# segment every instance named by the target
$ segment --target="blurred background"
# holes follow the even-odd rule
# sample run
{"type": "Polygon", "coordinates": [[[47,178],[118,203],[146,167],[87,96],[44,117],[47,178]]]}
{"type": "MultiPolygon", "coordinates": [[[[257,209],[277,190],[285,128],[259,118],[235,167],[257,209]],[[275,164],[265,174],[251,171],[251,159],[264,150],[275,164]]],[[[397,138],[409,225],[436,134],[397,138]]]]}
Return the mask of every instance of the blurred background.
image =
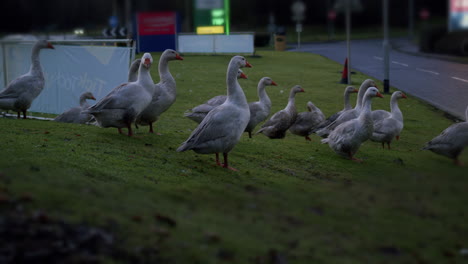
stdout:
{"type": "MultiPolygon", "coordinates": [[[[49,33],[74,34],[76,29],[80,29],[75,33],[92,37],[102,36],[105,29],[115,27],[126,27],[126,35],[131,36],[136,13],[152,11],[176,11],[181,21],[180,32],[195,32],[195,7],[197,0],[177,0],[167,1],[141,0],[71,0],[67,1],[55,0],[42,1],[30,0],[1,0],[0,7],[3,13],[0,17],[0,34],[4,35],[22,33],[38,34],[49,33]]],[[[286,32],[295,33],[292,8],[293,0],[220,0],[225,3],[229,3],[230,27],[231,32],[244,31],[252,31],[256,33],[264,33],[269,31],[268,25],[272,23],[276,26],[285,27],[286,32]]],[[[448,12],[448,0],[390,0],[390,27],[395,28],[404,28],[408,26],[410,19],[414,19],[416,27],[421,20],[421,11],[426,9],[429,13],[428,20],[434,23],[446,23],[448,12]],[[414,6],[410,13],[410,4],[414,6]]],[[[327,30],[330,10],[335,9],[334,25],[338,31],[345,26],[344,15],[339,8],[341,0],[316,0],[312,1],[303,1],[305,5],[303,24],[304,28],[304,39],[308,33],[314,34],[309,30],[310,26],[319,32],[327,30]]],[[[351,0],[357,8],[353,8],[352,21],[353,28],[374,28],[382,24],[382,1],[376,0],[351,0]]],[[[217,2],[212,0],[198,0],[202,2],[217,2]]]]}

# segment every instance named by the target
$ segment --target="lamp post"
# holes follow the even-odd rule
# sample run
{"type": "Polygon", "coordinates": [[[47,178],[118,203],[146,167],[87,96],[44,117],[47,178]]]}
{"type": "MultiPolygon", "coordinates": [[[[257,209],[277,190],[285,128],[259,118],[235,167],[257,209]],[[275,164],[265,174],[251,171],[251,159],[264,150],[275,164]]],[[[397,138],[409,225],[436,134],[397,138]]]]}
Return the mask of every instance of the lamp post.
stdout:
{"type": "Polygon", "coordinates": [[[351,47],[350,43],[351,27],[351,0],[346,0],[345,17],[346,15],[346,31],[347,49],[348,69],[347,75],[348,83],[348,84],[352,84],[351,79],[351,47]]]}
{"type": "Polygon", "coordinates": [[[296,31],[298,35],[298,44],[297,49],[300,49],[300,34],[302,31],[302,26],[301,22],[305,19],[305,15],[304,15],[306,8],[305,4],[301,0],[297,0],[292,4],[291,8],[293,15],[292,19],[295,21],[296,21],[296,31]]]}
{"type": "Polygon", "coordinates": [[[384,58],[384,93],[389,93],[389,47],[390,47],[389,42],[389,38],[388,11],[388,0],[383,0],[383,24],[384,38],[383,42],[384,58]]]}

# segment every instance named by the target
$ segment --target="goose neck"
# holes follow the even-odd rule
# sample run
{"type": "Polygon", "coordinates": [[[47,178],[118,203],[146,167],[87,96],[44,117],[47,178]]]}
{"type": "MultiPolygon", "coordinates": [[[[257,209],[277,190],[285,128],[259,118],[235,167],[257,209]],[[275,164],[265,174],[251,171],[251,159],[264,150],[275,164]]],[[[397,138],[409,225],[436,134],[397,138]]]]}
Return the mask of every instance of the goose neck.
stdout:
{"type": "Polygon", "coordinates": [[[247,105],[247,103],[245,95],[242,90],[238,82],[237,75],[237,73],[239,69],[240,68],[231,64],[230,64],[228,68],[226,80],[227,88],[227,100],[230,101],[234,101],[240,104],[243,104],[247,105]]]}
{"type": "Polygon", "coordinates": [[[35,75],[42,75],[42,69],[40,63],[40,56],[39,58],[40,50],[41,50],[38,46],[34,46],[32,50],[31,57],[31,65],[30,72],[35,75]]]}
{"type": "Polygon", "coordinates": [[[349,92],[345,92],[344,97],[344,109],[347,110],[351,109],[351,105],[349,100],[350,98],[350,94],[349,92]]]}
{"type": "Polygon", "coordinates": [[[266,85],[262,82],[260,82],[257,87],[257,91],[260,102],[267,105],[271,105],[271,101],[269,97],[266,92],[266,85]]]}

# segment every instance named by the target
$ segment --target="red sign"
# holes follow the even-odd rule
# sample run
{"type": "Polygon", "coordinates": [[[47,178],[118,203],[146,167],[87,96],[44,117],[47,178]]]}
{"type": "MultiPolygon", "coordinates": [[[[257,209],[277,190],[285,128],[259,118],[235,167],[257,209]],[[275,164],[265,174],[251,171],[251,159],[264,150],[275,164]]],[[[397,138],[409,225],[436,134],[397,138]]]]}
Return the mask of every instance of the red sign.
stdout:
{"type": "Polygon", "coordinates": [[[174,35],[176,32],[176,12],[144,12],[142,13],[138,13],[137,17],[138,33],[140,36],[149,35],[174,35]]]}
{"type": "Polygon", "coordinates": [[[468,1],[462,0],[450,0],[450,12],[468,12],[468,1]]]}
{"type": "Polygon", "coordinates": [[[419,12],[420,17],[422,20],[426,20],[430,17],[430,13],[428,9],[424,8],[419,12]]]}
{"type": "Polygon", "coordinates": [[[328,19],[331,20],[335,20],[337,15],[336,16],[336,11],[334,10],[330,10],[327,15],[328,19]]]}

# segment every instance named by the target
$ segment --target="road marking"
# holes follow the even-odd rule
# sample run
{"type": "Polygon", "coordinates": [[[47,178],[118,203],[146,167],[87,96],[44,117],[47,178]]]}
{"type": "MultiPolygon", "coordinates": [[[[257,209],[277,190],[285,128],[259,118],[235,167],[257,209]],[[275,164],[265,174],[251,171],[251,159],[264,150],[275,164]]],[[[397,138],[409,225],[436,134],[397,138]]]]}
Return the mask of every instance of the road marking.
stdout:
{"type": "Polygon", "coordinates": [[[467,82],[468,84],[468,80],[456,77],[450,77],[456,80],[462,81],[463,82],[467,82]]]}
{"type": "Polygon", "coordinates": [[[434,71],[427,70],[419,68],[416,68],[416,70],[429,73],[437,75],[439,75],[439,73],[434,71]]]}
{"type": "Polygon", "coordinates": [[[376,56],[373,57],[378,60],[383,60],[383,58],[376,56]]]}
{"type": "Polygon", "coordinates": [[[407,67],[408,67],[408,64],[402,63],[396,61],[392,61],[392,63],[407,67]]]}

